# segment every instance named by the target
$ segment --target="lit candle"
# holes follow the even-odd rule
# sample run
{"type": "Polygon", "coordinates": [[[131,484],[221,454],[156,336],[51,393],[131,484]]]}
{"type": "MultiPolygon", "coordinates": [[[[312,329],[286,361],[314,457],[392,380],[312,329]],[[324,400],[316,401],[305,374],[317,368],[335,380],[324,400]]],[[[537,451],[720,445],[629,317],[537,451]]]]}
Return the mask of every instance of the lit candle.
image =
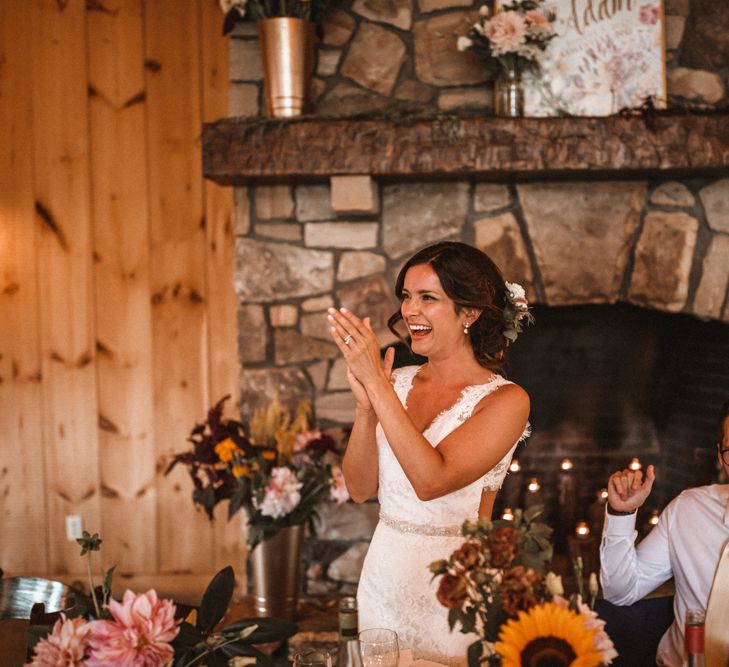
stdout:
{"type": "Polygon", "coordinates": [[[631,460],[631,461],[628,467],[629,467],[630,470],[637,471],[642,469],[642,465],[639,459],[635,457],[631,460]]]}
{"type": "Polygon", "coordinates": [[[640,537],[642,538],[648,535],[652,530],[658,523],[660,518],[660,511],[655,509],[650,512],[650,513],[644,524],[642,526],[640,530],[640,537]]]}
{"type": "Polygon", "coordinates": [[[516,459],[512,459],[508,469],[509,471],[504,480],[501,491],[501,496],[505,507],[512,508],[521,506],[521,496],[523,480],[523,474],[520,462],[516,459]]]}
{"type": "Polygon", "coordinates": [[[582,559],[584,574],[597,571],[599,566],[599,538],[592,533],[588,524],[586,521],[579,521],[575,526],[574,533],[568,536],[568,550],[570,555],[573,560],[579,557],[582,559]]]}
{"type": "Polygon", "coordinates": [[[576,518],[575,514],[577,505],[576,478],[573,461],[566,458],[561,461],[560,468],[557,474],[557,497],[558,519],[557,533],[556,536],[558,549],[564,549],[567,545],[567,537],[569,533],[570,527],[574,525],[576,518]]]}
{"type": "Polygon", "coordinates": [[[575,532],[578,538],[584,538],[590,536],[590,529],[586,521],[581,521],[576,524],[575,532]]]}
{"type": "Polygon", "coordinates": [[[541,485],[536,477],[530,478],[526,488],[524,503],[525,509],[536,505],[543,505],[543,501],[541,489],[541,485]]]}
{"type": "Polygon", "coordinates": [[[510,508],[505,508],[501,518],[504,520],[511,521],[514,519],[514,515],[512,509],[510,508]]]}
{"type": "Polygon", "coordinates": [[[600,489],[597,493],[597,499],[603,503],[607,502],[608,496],[608,491],[606,488],[602,488],[604,489],[600,489]]]}

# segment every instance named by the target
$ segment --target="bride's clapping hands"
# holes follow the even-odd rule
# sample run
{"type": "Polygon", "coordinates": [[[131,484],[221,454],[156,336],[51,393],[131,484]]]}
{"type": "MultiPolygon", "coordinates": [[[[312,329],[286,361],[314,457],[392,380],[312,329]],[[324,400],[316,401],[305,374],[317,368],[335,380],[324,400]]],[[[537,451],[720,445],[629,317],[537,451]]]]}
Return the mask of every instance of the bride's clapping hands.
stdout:
{"type": "Polygon", "coordinates": [[[328,312],[331,336],[341,351],[347,364],[347,376],[354,395],[360,407],[369,409],[371,404],[367,395],[367,387],[384,377],[389,383],[394,357],[394,349],[390,348],[386,351],[384,364],[380,357],[380,344],[372,329],[370,318],[366,317],[362,320],[344,308],[337,310],[330,308],[328,312]]]}

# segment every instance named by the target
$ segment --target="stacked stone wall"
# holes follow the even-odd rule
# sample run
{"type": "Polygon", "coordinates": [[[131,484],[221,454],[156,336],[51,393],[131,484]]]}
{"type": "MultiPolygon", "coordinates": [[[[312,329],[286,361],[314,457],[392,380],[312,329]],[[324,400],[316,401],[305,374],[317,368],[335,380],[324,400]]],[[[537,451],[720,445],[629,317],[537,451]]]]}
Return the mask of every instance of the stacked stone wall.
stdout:
{"type": "MultiPolygon", "coordinates": [[[[303,397],[313,401],[318,421],[336,432],[351,422],[354,408],[341,357],[329,337],[326,308],[343,305],[360,314],[369,314],[383,345],[396,341],[385,325],[388,317],[398,306],[391,291],[395,276],[406,258],[422,245],[444,239],[459,239],[479,246],[495,259],[508,279],[523,283],[532,302],[552,306],[625,302],[668,313],[683,313],[715,322],[724,333],[729,319],[729,180],[635,181],[505,184],[481,182],[376,183],[365,177],[334,177],[329,183],[248,187],[237,189],[237,265],[235,283],[240,302],[239,331],[243,415],[249,415],[275,392],[292,406],[303,397]]],[[[376,504],[362,507],[328,508],[319,538],[307,542],[307,590],[312,593],[352,591],[377,514],[376,504]]],[[[703,383],[695,374],[680,394],[671,428],[664,429],[671,446],[670,456],[648,448],[648,453],[671,469],[664,496],[687,485],[697,467],[696,449],[706,440],[707,416],[692,426],[691,389],[703,383]]],[[[575,457],[577,465],[594,478],[621,457],[615,455],[575,457]]],[[[533,451],[531,469],[552,469],[563,451],[533,451]]]]}
{"type": "MultiPolygon", "coordinates": [[[[478,59],[470,52],[459,52],[456,48],[456,35],[464,35],[482,3],[456,0],[345,0],[335,2],[327,15],[322,37],[317,46],[317,64],[313,87],[313,113],[320,115],[364,113],[390,108],[395,104],[405,109],[443,111],[470,110],[492,113],[493,102],[492,88],[478,59]]],[[[729,101],[727,86],[729,75],[729,15],[722,3],[715,0],[664,0],[667,90],[670,107],[727,108],[729,101]]],[[[236,27],[231,47],[231,116],[265,116],[263,96],[263,72],[254,23],[241,22],[236,27]]]]}

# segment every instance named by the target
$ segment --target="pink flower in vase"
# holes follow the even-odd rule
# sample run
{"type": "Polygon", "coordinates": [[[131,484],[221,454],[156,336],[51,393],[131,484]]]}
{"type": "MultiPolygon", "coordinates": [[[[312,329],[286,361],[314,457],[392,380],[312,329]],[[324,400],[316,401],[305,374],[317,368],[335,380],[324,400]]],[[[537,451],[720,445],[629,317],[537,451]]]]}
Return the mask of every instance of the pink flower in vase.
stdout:
{"type": "Polygon", "coordinates": [[[525,12],[524,17],[526,21],[529,32],[536,34],[543,34],[548,35],[553,32],[553,28],[552,24],[547,16],[540,12],[535,10],[532,10],[525,12]]]}
{"type": "Polygon", "coordinates": [[[317,429],[317,430],[308,431],[297,434],[294,439],[293,451],[298,453],[305,450],[311,442],[321,439],[322,435],[321,431],[317,429]]]}
{"type": "Polygon", "coordinates": [[[346,485],[343,473],[339,466],[332,466],[332,486],[330,490],[330,498],[338,504],[342,504],[348,501],[350,498],[346,485]]]}
{"type": "Polygon", "coordinates": [[[90,667],[102,667],[112,665],[124,665],[130,667],[159,667],[173,658],[174,652],[170,644],[179,632],[178,623],[174,617],[176,607],[170,600],[160,600],[154,590],[150,589],[147,593],[136,595],[130,590],[126,590],[121,603],[114,600],[109,601],[108,608],[114,620],[101,620],[91,622],[91,635],[90,640],[91,654],[86,664],[90,667]]]}
{"type": "Polygon", "coordinates": [[[263,501],[258,505],[254,497],[254,505],[263,515],[278,518],[290,513],[299,504],[301,497],[299,492],[303,484],[298,481],[294,472],[286,467],[277,467],[272,470],[270,480],[265,488],[263,501]]]}
{"type": "Polygon", "coordinates": [[[523,17],[517,13],[512,11],[503,11],[498,13],[485,24],[485,31],[486,35],[490,42],[492,55],[497,56],[502,55],[516,51],[526,40],[527,25],[523,17]]]}
{"type": "Polygon", "coordinates": [[[660,14],[660,10],[658,5],[651,4],[647,4],[640,7],[640,22],[649,25],[654,25],[658,22],[660,14]]]}
{"type": "Polygon", "coordinates": [[[60,618],[54,625],[51,633],[37,643],[35,647],[33,660],[25,667],[83,667],[89,643],[91,624],[81,617],[69,619],[62,613],[60,618]]]}

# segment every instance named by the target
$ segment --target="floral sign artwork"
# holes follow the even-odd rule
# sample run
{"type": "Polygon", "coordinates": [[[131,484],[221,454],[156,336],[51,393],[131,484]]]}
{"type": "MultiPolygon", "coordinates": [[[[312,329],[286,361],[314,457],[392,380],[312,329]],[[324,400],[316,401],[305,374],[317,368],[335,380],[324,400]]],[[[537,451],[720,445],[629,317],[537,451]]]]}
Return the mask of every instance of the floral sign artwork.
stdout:
{"type": "Polygon", "coordinates": [[[545,4],[556,16],[555,27],[557,37],[552,40],[541,61],[541,72],[526,76],[525,113],[531,116],[573,115],[588,116],[612,115],[622,109],[641,107],[650,96],[654,107],[665,107],[666,92],[663,5],[661,0],[547,0],[545,4]]]}

